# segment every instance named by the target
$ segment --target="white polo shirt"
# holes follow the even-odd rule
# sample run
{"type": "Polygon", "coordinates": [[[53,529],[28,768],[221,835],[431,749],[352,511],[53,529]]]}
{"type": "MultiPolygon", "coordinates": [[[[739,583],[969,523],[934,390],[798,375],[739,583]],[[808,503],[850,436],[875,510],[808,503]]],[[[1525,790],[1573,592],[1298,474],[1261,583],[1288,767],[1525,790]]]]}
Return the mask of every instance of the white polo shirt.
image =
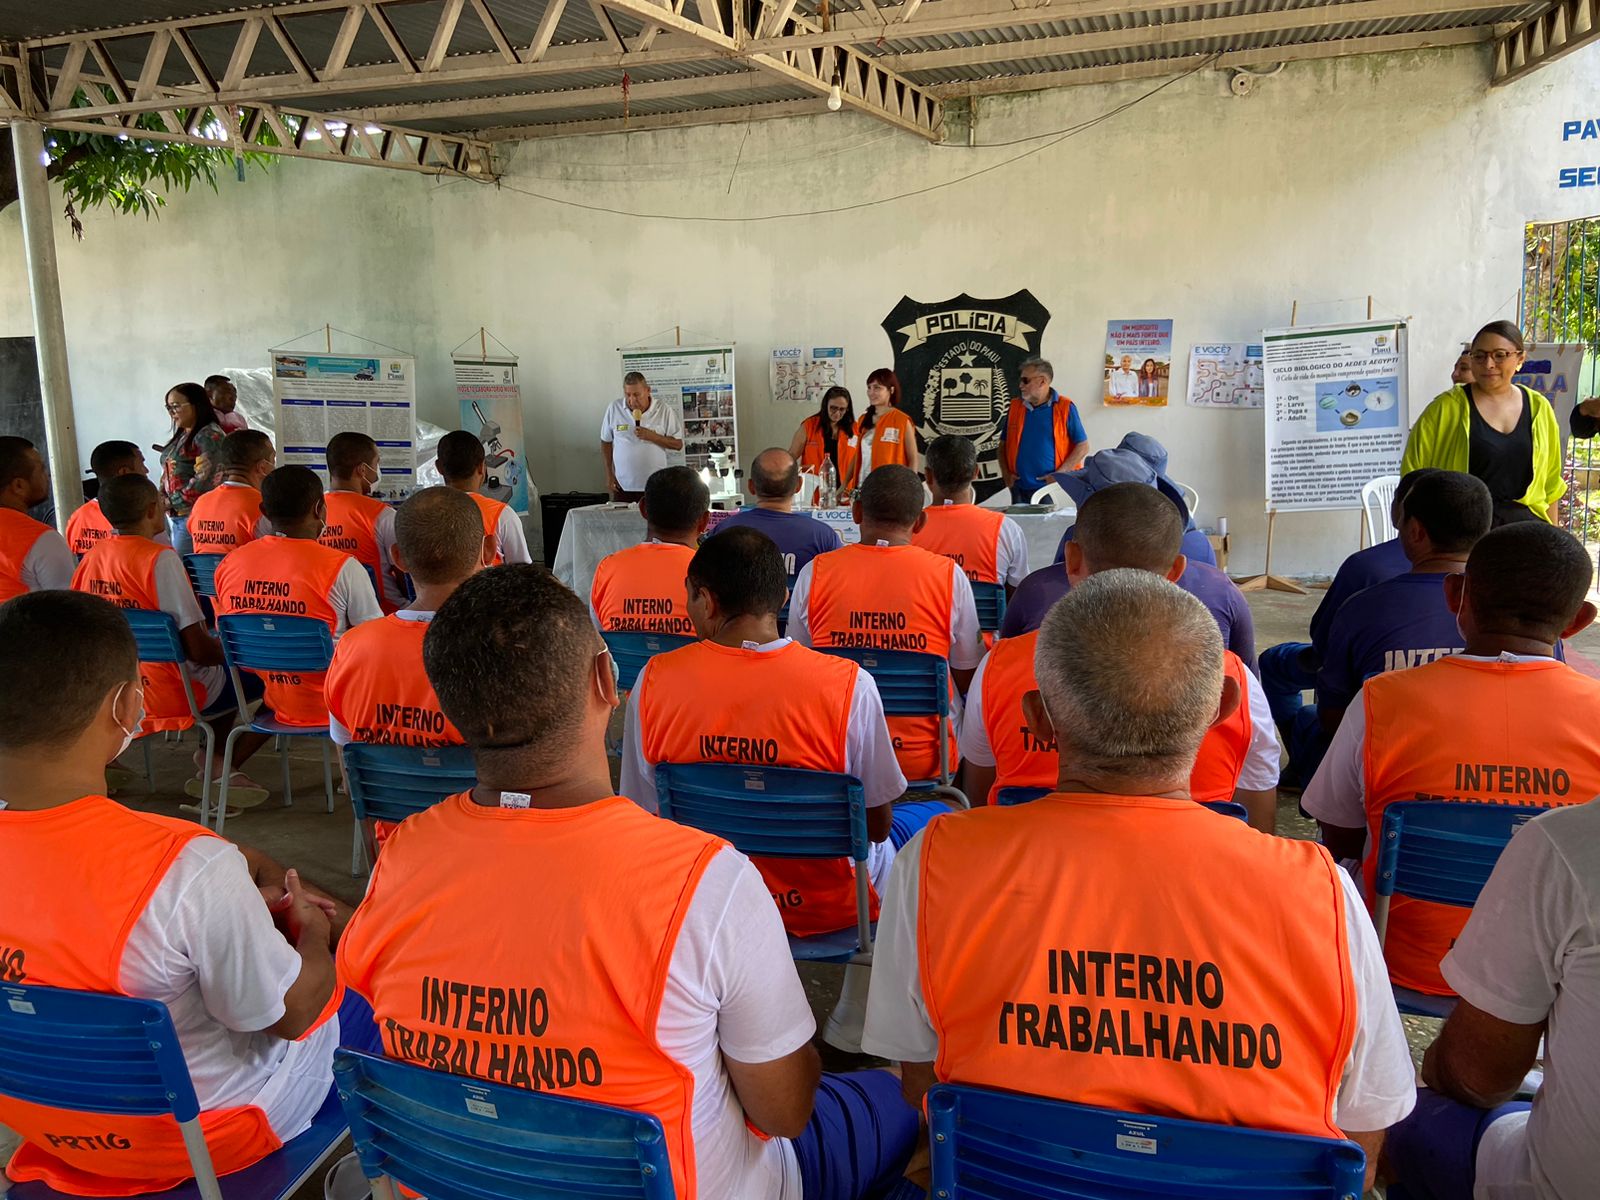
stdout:
{"type": "Polygon", "coordinates": [[[601,442],[613,444],[613,469],[622,491],[642,492],[649,475],[672,464],[669,451],[637,437],[637,426],[641,425],[661,435],[682,440],[684,433],[681,411],[674,405],[653,396],[650,405],[636,422],[625,399],[614,400],[607,408],[600,431],[601,442]]]}

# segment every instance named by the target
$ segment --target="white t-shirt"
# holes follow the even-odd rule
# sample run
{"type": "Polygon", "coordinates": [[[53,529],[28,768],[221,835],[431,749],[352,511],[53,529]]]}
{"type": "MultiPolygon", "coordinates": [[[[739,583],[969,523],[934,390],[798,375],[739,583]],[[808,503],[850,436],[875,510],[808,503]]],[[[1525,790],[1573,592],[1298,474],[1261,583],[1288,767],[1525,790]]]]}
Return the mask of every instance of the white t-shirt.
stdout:
{"type": "Polygon", "coordinates": [[[396,530],[396,514],[393,507],[387,505],[379,512],[374,523],[374,536],[377,547],[380,569],[377,573],[386,600],[392,605],[403,606],[407,600],[402,584],[394,573],[392,551],[397,541],[396,530]]]}
{"type": "Polygon", "coordinates": [[[24,557],[20,570],[21,583],[27,591],[68,590],[78,562],[61,534],[52,529],[40,534],[24,557]]]}
{"type": "MultiPolygon", "coordinates": [[[[978,665],[985,652],[982,642],[971,584],[961,567],[951,561],[953,583],[949,631],[950,647],[947,659],[952,669],[972,669],[978,665]]],[[[815,559],[800,570],[791,593],[790,614],[787,629],[789,636],[802,645],[813,646],[809,622],[809,592],[814,571],[815,559]]]]}
{"type": "MultiPolygon", "coordinates": [[[[173,617],[180,632],[193,625],[204,625],[204,618],[182,560],[176,552],[168,548],[157,555],[153,567],[159,610],[173,617]]],[[[225,668],[219,665],[201,666],[191,662],[187,664],[192,678],[204,693],[204,700],[197,696],[203,708],[213,704],[222,691],[226,680],[225,668]]]]}
{"type": "Polygon", "coordinates": [[[1029,552],[1025,533],[1016,521],[1006,515],[1002,521],[997,545],[996,560],[997,575],[999,583],[1013,587],[1019,586],[1029,573],[1029,552]]]}
{"type": "Polygon", "coordinates": [[[252,1104],[261,1108],[278,1139],[285,1142],[306,1130],[328,1096],[332,1082],[332,1055],[340,1040],[336,1016],[297,1043],[264,1032],[285,1014],[284,998],[300,974],[302,960],[275,927],[241,853],[231,844],[218,838],[196,838],[179,853],[129,935],[122,961],[118,985],[128,995],[158,1000],[167,1004],[203,1110],[252,1104]]]}
{"type": "Polygon", "coordinates": [[[1547,1020],[1544,1082],[1531,1112],[1501,1119],[1490,1126],[1478,1146],[1475,1200],[1585,1200],[1595,1194],[1600,1158],[1600,806],[1592,802],[1553,810],[1524,825],[1511,839],[1459,938],[1440,966],[1446,981],[1467,1002],[1502,1021],[1529,1026],[1547,1020]]]}
{"type": "Polygon", "coordinates": [[[664,436],[682,440],[684,433],[681,410],[653,396],[650,404],[637,422],[625,399],[614,400],[606,409],[600,432],[601,442],[613,444],[613,469],[622,490],[641,493],[650,474],[671,464],[669,452],[662,447],[642,440],[637,436],[636,423],[664,436]]]}
{"type": "Polygon", "coordinates": [[[329,602],[335,610],[337,619],[334,634],[335,640],[350,628],[370,620],[381,619],[383,614],[378,604],[371,580],[364,567],[354,558],[346,558],[329,592],[329,602]]]}
{"type": "MultiPolygon", "coordinates": [[[[1335,1104],[1335,1121],[1347,1132],[1368,1132],[1386,1129],[1409,1113],[1415,1104],[1415,1072],[1374,928],[1350,878],[1340,870],[1346,924],[1357,1003],[1357,1029],[1350,1053],[1345,1062],[1335,1104]]],[[[863,1045],[864,1051],[901,1062],[933,1062],[939,1042],[928,1015],[921,985],[917,933],[922,832],[900,849],[883,901],[875,943],[863,1045]]]]}
{"type": "Polygon", "coordinates": [[[1137,397],[1139,393],[1138,375],[1136,371],[1116,369],[1110,372],[1110,395],[1114,397],[1137,397]]]}
{"type": "MultiPolygon", "coordinates": [[[[329,718],[329,740],[341,747],[348,744],[353,740],[349,731],[330,711],[329,718]]],[[[423,611],[408,609],[402,609],[393,614],[397,619],[409,621],[426,623],[430,621],[435,614],[431,611],[423,611]]],[[[420,662],[417,667],[422,668],[420,662]]]]}
{"type": "MultiPolygon", "coordinates": [[[[876,683],[868,673],[858,667],[846,733],[845,773],[861,780],[868,809],[891,804],[905,793],[907,782],[896,759],[876,683]]],[[[647,661],[628,700],[623,732],[619,792],[653,814],[658,811],[655,769],[657,764],[645,758],[640,732],[639,697],[650,665],[647,661]]],[[[894,858],[894,847],[888,840],[871,844],[867,869],[876,889],[885,887],[894,858]]],[[[758,652],[770,652],[788,646],[792,639],[786,637],[755,647],[758,652]]],[[[685,703],[692,703],[692,697],[685,697],[685,703]]]]}
{"type": "Polygon", "coordinates": [[[527,564],[533,562],[527,545],[521,518],[509,505],[502,508],[497,519],[496,534],[499,552],[505,564],[527,564]]]}
{"type": "MultiPolygon", "coordinates": [[[[1251,722],[1251,738],[1236,786],[1241,790],[1262,791],[1276,788],[1280,772],[1280,752],[1275,726],[1265,694],[1254,673],[1246,670],[1247,698],[1251,722]]],[[[961,758],[978,766],[993,767],[996,762],[984,722],[984,684],[988,659],[978,666],[968,693],[958,742],[961,758]]]]}

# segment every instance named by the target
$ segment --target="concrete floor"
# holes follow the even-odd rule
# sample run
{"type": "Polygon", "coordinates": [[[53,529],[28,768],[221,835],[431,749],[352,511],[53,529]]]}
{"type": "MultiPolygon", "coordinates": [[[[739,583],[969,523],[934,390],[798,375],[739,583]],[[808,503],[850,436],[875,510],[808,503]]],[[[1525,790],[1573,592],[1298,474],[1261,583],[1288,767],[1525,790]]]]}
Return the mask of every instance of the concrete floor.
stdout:
{"type": "MultiPolygon", "coordinates": [[[[250,766],[250,774],[274,792],[265,804],[227,822],[226,832],[231,838],[254,845],[351,904],[359,901],[366,880],[351,875],[352,814],[347,797],[336,793],[332,814],[325,810],[320,743],[314,739],[294,739],[288,752],[294,795],[293,807],[282,806],[278,757],[265,749],[250,766]]],[[[193,734],[180,744],[153,743],[155,788],[147,791],[143,778],[118,791],[117,799],[133,807],[177,816],[184,781],[192,775],[193,734]]],[[[1323,593],[1315,588],[1306,596],[1277,592],[1252,593],[1248,598],[1255,620],[1258,651],[1284,640],[1305,640],[1308,621],[1323,593]]],[[[839,968],[802,966],[800,970],[820,1028],[837,998],[842,974],[839,968]]],[[[1299,816],[1295,794],[1280,797],[1278,831],[1283,836],[1307,838],[1316,836],[1315,824],[1299,816]]],[[[1600,631],[1589,630],[1572,640],[1575,664],[1593,671],[1592,660],[1600,660],[1600,631]]],[[[1416,1059],[1437,1032],[1438,1022],[1404,1018],[1416,1059]]],[[[817,1042],[827,1070],[843,1070],[874,1064],[875,1060],[844,1055],[821,1042],[817,1042]]],[[[312,1200],[321,1195],[319,1182],[305,1187],[296,1200],[312,1200]]]]}

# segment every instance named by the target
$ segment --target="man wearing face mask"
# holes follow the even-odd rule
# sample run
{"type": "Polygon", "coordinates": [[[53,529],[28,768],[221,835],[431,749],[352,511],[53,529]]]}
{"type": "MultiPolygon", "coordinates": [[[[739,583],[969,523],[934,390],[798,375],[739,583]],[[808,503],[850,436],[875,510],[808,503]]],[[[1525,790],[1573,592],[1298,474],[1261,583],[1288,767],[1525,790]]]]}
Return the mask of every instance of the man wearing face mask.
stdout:
{"type": "Polygon", "coordinates": [[[377,443],[368,435],[350,430],[335,435],[329,442],[324,453],[330,483],[324,498],[327,511],[326,522],[318,540],[324,545],[348,554],[369,570],[378,583],[377,598],[385,615],[405,608],[406,594],[393,564],[392,550],[396,542],[395,509],[371,495],[380,478],[380,452],[377,443]]]}
{"type": "MultiPolygon", "coordinates": [[[[104,797],[102,770],[141,728],[143,694],[134,636],[116,608],[96,596],[47,590],[0,605],[0,677],[8,681],[53,678],[57,685],[46,689],[11,686],[0,689],[0,877],[6,880],[6,904],[0,907],[0,943],[8,947],[0,982],[75,989],[158,999],[172,1015],[200,1104],[200,1123],[219,1175],[241,1170],[304,1131],[330,1094],[332,1053],[340,1043],[375,1047],[370,1008],[336,987],[332,946],[350,913],[259,853],[236,847],[190,822],[129,810],[104,797]]],[[[144,1117],[94,1116],[91,1137],[51,1137],[63,1129],[88,1132],[82,1114],[0,1097],[0,1121],[24,1139],[7,1169],[13,1181],[43,1180],[58,1191],[84,1195],[124,1195],[165,1190],[190,1178],[189,1157],[176,1126],[144,1117]]]]}

